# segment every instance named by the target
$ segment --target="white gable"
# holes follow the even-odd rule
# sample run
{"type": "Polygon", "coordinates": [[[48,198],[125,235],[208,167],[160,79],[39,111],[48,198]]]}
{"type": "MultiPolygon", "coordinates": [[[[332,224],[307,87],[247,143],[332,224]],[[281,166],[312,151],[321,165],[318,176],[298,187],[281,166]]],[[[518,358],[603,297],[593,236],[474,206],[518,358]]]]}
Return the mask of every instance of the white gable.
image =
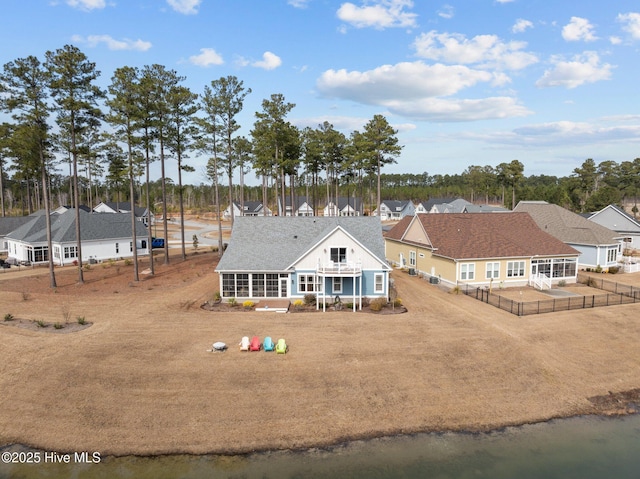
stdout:
{"type": "Polygon", "coordinates": [[[301,258],[293,265],[295,269],[308,270],[315,270],[319,264],[328,264],[331,260],[331,248],[346,248],[346,261],[349,263],[360,263],[363,270],[379,270],[382,262],[341,228],[337,228],[317,245],[312,248],[301,258]]]}

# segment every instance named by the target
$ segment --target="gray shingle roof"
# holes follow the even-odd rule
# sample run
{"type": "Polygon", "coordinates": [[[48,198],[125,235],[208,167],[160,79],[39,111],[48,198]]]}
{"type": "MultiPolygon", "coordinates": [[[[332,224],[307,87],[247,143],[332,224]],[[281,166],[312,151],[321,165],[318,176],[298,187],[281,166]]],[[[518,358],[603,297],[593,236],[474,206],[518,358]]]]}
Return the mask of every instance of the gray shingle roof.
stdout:
{"type": "MultiPolygon", "coordinates": [[[[83,241],[123,238],[131,238],[131,218],[129,213],[90,213],[80,210],[81,237],[83,241]]],[[[52,231],[52,241],[58,243],[72,242],[76,240],[75,229],[75,209],[69,209],[63,213],[51,215],[52,231]]],[[[29,243],[46,243],[46,223],[44,215],[40,215],[8,234],[8,238],[29,243]]],[[[136,221],[136,235],[141,236],[148,234],[146,228],[141,222],[136,221]]]]}
{"type": "Polygon", "coordinates": [[[4,236],[8,234],[26,223],[30,221],[35,217],[31,216],[14,216],[12,217],[0,217],[0,236],[4,236]]]}
{"type": "Polygon", "coordinates": [[[235,219],[229,245],[218,265],[216,271],[284,271],[327,235],[339,226],[352,236],[380,260],[384,262],[384,244],[380,219],[375,217],[239,217],[235,219]]]}
{"type": "Polygon", "coordinates": [[[564,242],[570,244],[593,245],[608,245],[617,244],[617,233],[611,230],[557,205],[541,201],[520,201],[513,212],[528,212],[540,228],[564,242]]]}

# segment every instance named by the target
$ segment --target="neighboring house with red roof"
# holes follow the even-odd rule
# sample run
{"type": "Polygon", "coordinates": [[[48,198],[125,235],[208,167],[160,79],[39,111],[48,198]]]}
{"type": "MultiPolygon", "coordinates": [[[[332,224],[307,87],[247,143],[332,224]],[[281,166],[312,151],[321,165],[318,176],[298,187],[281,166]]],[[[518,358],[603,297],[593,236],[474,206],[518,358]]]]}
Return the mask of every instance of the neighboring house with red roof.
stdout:
{"type": "Polygon", "coordinates": [[[483,213],[420,214],[404,218],[385,235],[385,255],[390,264],[411,269],[421,276],[437,278],[449,286],[468,284],[476,286],[520,286],[530,284],[542,278],[547,285],[563,280],[568,283],[576,282],[579,251],[540,229],[527,213],[506,212],[489,214],[483,213]]]}

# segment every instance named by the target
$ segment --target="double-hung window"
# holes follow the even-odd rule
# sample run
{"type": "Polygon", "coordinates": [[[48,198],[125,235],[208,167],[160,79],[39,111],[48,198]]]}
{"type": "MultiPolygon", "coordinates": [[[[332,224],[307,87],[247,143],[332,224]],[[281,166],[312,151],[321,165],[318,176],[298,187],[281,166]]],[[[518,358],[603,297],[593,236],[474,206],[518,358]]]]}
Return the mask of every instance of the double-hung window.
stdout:
{"type": "Polygon", "coordinates": [[[498,262],[490,262],[486,264],[486,279],[498,279],[500,275],[500,263],[498,262]]]}
{"type": "Polygon", "coordinates": [[[507,278],[520,277],[525,277],[525,261],[512,261],[507,263],[507,278]]]}
{"type": "Polygon", "coordinates": [[[475,277],[475,264],[473,263],[462,263],[460,266],[460,279],[463,280],[473,280],[475,277]]]}
{"type": "Polygon", "coordinates": [[[346,263],[347,261],[346,257],[347,253],[347,248],[345,247],[332,247],[330,250],[330,260],[335,263],[346,263]]]}

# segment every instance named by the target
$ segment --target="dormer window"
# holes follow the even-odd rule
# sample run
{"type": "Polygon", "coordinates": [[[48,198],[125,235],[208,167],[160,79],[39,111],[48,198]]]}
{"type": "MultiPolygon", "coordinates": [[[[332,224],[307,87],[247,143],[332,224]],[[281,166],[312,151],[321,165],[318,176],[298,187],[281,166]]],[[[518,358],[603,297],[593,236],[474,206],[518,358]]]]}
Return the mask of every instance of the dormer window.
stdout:
{"type": "Polygon", "coordinates": [[[335,263],[346,263],[347,261],[346,257],[347,249],[346,247],[332,247],[330,250],[330,260],[335,263]]]}

